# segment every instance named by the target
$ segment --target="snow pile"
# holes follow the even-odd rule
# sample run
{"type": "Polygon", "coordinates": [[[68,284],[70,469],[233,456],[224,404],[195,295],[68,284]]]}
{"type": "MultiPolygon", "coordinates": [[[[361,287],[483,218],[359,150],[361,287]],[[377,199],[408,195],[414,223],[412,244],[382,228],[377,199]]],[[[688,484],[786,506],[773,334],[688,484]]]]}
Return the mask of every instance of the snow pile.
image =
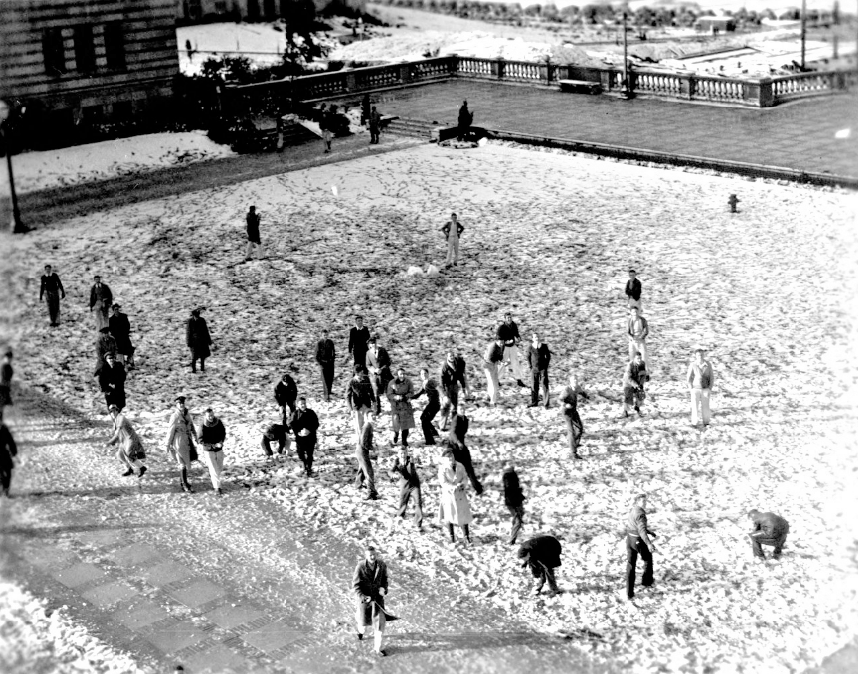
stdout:
{"type": "MultiPolygon", "coordinates": [[[[856,295],[847,283],[858,258],[855,194],[635,166],[489,144],[474,153],[424,146],[91,214],[9,241],[20,265],[8,274],[16,297],[14,325],[17,374],[58,400],[104,421],[103,399],[93,384],[93,321],[86,305],[92,274],[101,272],[132,321],[138,367],[127,380],[129,414],[152,456],[141,499],[157,499],[176,487],[175,472],[161,453],[165,421],[175,394],[184,393],[194,414],[211,404],[227,426],[226,477],[228,490],[240,486],[279,505],[284,515],[330,531],[342,540],[376,542],[397,572],[394,583],[407,584],[409,573],[426,574],[458,590],[461,603],[496,605],[540,630],[573,638],[599,663],[616,661],[637,671],[798,672],[815,665],[858,632],[858,582],[847,546],[831,543],[856,539],[855,364],[856,295]],[[345,409],[346,338],[352,315],[358,312],[412,378],[424,364],[436,373],[446,348],[456,346],[468,361],[468,376],[481,401],[485,390],[478,357],[504,310],[511,309],[525,336],[535,329],[553,349],[552,390],[574,369],[592,398],[580,407],[586,431],[580,463],[567,458],[558,407],[525,408],[529,393],[504,378],[500,406],[471,405],[469,443],[487,494],[473,498],[475,547],[450,547],[439,528],[418,535],[410,525],[386,533],[398,494],[383,472],[393,455],[388,415],[378,421],[377,477],[382,501],[366,504],[354,487],[353,430],[345,409]],[[506,538],[509,521],[499,491],[502,461],[515,461],[527,496],[525,535],[551,531],[564,540],[560,585],[570,591],[554,599],[531,599],[506,538]],[[304,479],[293,456],[266,463],[259,448],[260,434],[277,417],[272,387],[290,362],[322,425],[316,479],[304,479]],[[619,418],[626,314],[620,297],[629,264],[643,280],[653,379],[642,419],[619,418]],[[618,532],[631,488],[651,493],[651,528],[657,532],[656,588],[640,591],[638,613],[620,603],[626,558],[618,532]],[[690,428],[684,376],[691,346],[701,341],[709,347],[716,374],[713,424],[706,433],[690,428]],[[753,567],[744,512],[751,507],[780,512],[793,525],[782,561],[753,567]],[[204,375],[188,372],[183,326],[190,308],[204,304],[216,347],[204,375]],[[430,283],[406,269],[442,263],[446,249],[439,229],[453,207],[463,220],[462,263],[430,283]],[[68,290],[60,329],[50,330],[35,285],[39,268],[52,262],[68,290]],[[321,403],[313,350],[324,326],[339,350],[333,401],[321,403]],[[252,202],[260,213],[269,260],[242,263],[245,211],[252,202]],[[730,216],[725,198],[735,192],[742,212],[730,216]]],[[[411,437],[424,482],[427,524],[439,503],[433,453],[416,430],[411,437]]],[[[330,543],[312,542],[311,553],[322,556],[330,543]]]]}
{"type": "Polygon", "coordinates": [[[102,674],[136,674],[141,671],[127,654],[116,651],[88,633],[86,629],[68,620],[63,609],[46,612],[47,601],[36,598],[16,586],[0,580],[0,670],[6,674],[30,674],[34,672],[96,672],[102,674]]]}
{"type": "MultiPolygon", "coordinates": [[[[24,153],[13,157],[15,184],[18,193],[23,193],[64,186],[71,186],[88,182],[144,172],[166,167],[186,164],[235,155],[228,146],[216,144],[208,138],[205,131],[190,132],[149,134],[99,142],[54,150],[24,153]]],[[[8,174],[4,169],[0,174],[0,194],[8,193],[8,174]]]]}

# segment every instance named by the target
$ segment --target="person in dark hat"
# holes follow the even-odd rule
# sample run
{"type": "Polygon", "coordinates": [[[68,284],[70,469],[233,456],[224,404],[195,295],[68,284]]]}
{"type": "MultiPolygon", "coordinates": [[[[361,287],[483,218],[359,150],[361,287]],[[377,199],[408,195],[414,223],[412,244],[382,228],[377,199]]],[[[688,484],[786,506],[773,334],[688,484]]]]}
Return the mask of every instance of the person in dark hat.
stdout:
{"type": "Polygon", "coordinates": [[[292,413],[290,420],[290,426],[295,435],[296,449],[299,458],[303,463],[307,477],[313,477],[312,467],[317,438],[317,433],[319,426],[319,421],[315,412],[307,406],[306,397],[302,396],[298,398],[298,408],[292,413]]]}
{"type": "Polygon", "coordinates": [[[212,344],[212,341],[206,320],[200,316],[202,308],[198,308],[191,311],[191,316],[187,323],[186,334],[186,341],[191,353],[191,364],[192,372],[196,372],[196,361],[200,360],[200,371],[205,372],[205,361],[211,354],[210,348],[212,344]]]}
{"type": "Polygon", "coordinates": [[[109,321],[109,330],[115,341],[115,346],[118,359],[128,370],[133,369],[134,365],[133,358],[134,348],[130,340],[130,324],[127,315],[121,312],[121,304],[115,303],[111,306],[112,312],[109,321]]]}
{"type": "Polygon", "coordinates": [[[55,327],[59,326],[60,306],[60,298],[65,299],[66,295],[61,281],[58,275],[52,271],[52,265],[45,265],[44,269],[45,273],[41,278],[39,301],[46,297],[49,314],[50,326],[55,327]]]}
{"type": "Polygon", "coordinates": [[[96,366],[94,374],[98,376],[104,364],[107,355],[116,356],[116,342],[114,338],[110,333],[110,328],[106,326],[100,329],[96,338],[96,366]]]}
{"type": "Polygon", "coordinates": [[[13,353],[11,349],[7,349],[3,356],[2,364],[0,364],[0,420],[3,419],[4,408],[13,404],[11,393],[11,384],[14,373],[12,366],[13,353]]]}
{"type": "Polygon", "coordinates": [[[535,594],[540,594],[543,587],[547,581],[550,589],[549,596],[552,596],[560,591],[557,585],[554,569],[561,565],[562,546],[558,539],[550,535],[540,535],[529,539],[522,543],[517,554],[522,561],[521,566],[530,568],[533,577],[537,579],[537,583],[533,590],[535,594]]]}
{"type": "Polygon", "coordinates": [[[114,423],[114,434],[105,446],[118,445],[117,457],[126,469],[121,476],[129,476],[135,473],[139,479],[148,469],[142,462],[145,457],[145,452],[140,438],[118,406],[112,403],[108,409],[114,423]]]}
{"type": "Polygon", "coordinates": [[[109,321],[108,316],[109,308],[113,302],[113,297],[111,289],[104,283],[102,283],[100,275],[94,276],[94,283],[91,289],[89,305],[90,311],[95,313],[96,329],[100,331],[105,327],[109,327],[109,321]]]}
{"type": "Polygon", "coordinates": [[[169,426],[165,443],[167,451],[177,463],[181,477],[181,487],[184,492],[192,493],[193,489],[187,478],[187,472],[196,456],[195,442],[197,441],[197,434],[190,414],[185,405],[186,397],[181,395],[175,397],[175,409],[169,420],[169,426]]]}
{"type": "Polygon", "coordinates": [[[765,555],[762,549],[761,545],[773,546],[772,559],[778,559],[781,555],[789,530],[789,522],[782,517],[771,512],[762,513],[755,509],[748,511],[748,517],[754,528],[748,535],[752,543],[752,549],[755,559],[765,560],[765,555]]]}
{"type": "Polygon", "coordinates": [[[126,378],[126,373],[123,365],[115,360],[115,356],[108,353],[105,357],[105,363],[99,372],[98,379],[100,388],[105,397],[108,409],[112,406],[116,406],[120,412],[124,407],[126,403],[126,396],[124,386],[126,378]]]}
{"type": "Polygon", "coordinates": [[[629,279],[626,284],[625,289],[625,294],[627,297],[627,305],[629,309],[636,307],[642,312],[641,294],[642,292],[642,286],[640,281],[636,276],[636,271],[633,269],[629,269],[629,279]]]}

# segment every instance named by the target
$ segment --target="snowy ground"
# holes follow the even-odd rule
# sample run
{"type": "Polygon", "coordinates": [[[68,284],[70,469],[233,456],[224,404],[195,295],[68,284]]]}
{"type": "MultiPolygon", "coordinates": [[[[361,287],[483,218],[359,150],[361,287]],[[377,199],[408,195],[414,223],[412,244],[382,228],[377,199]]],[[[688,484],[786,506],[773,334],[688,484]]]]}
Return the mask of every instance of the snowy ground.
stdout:
{"type": "MultiPolygon", "coordinates": [[[[195,414],[212,404],[228,427],[227,470],[231,484],[255,484],[290,516],[328,527],[346,540],[375,540],[398,565],[455,584],[465,603],[493,602],[545,632],[592,630],[603,636],[584,646],[597,661],[637,662],[632,671],[799,672],[848,642],[858,631],[858,579],[848,543],[858,537],[853,515],[858,502],[851,484],[855,468],[856,320],[857,196],[848,193],[650,168],[491,144],[473,152],[431,146],[302,171],[99,213],[3,242],[13,251],[2,335],[15,346],[17,376],[60,401],[102,419],[103,402],[90,377],[94,365],[92,319],[84,307],[92,275],[100,271],[131,318],[140,367],[128,377],[129,413],[151,451],[153,465],[167,466],[159,450],[173,396],[182,391],[195,414]],[[321,327],[329,328],[343,357],[350,315],[360,312],[412,378],[425,363],[435,372],[448,345],[461,349],[480,400],[485,389],[477,358],[504,310],[511,309],[525,334],[537,328],[554,350],[553,389],[574,369],[593,398],[581,411],[587,432],[579,465],[566,460],[557,409],[525,409],[526,395],[506,380],[500,407],[472,406],[470,444],[488,493],[471,501],[476,515],[474,549],[449,548],[438,529],[421,536],[407,529],[384,535],[397,490],[382,480],[382,501],[368,508],[352,487],[351,429],[340,394],[331,404],[310,400],[323,422],[317,481],[308,486],[294,463],[261,464],[258,435],[277,416],[271,390],[287,363],[297,364],[299,387],[313,399],[320,388],[311,355],[321,327]],[[529,599],[503,539],[508,527],[498,487],[502,460],[513,456],[527,493],[527,534],[551,530],[564,540],[563,596],[548,600],[529,599]],[[620,296],[628,264],[639,269],[649,325],[653,381],[643,419],[619,419],[625,316],[620,296]],[[659,533],[655,590],[641,593],[637,612],[619,602],[625,560],[618,534],[628,490],[645,488],[653,497],[652,528],[659,533]],[[717,374],[713,424],[705,434],[690,427],[682,380],[692,344],[707,344],[717,374]],[[752,506],[787,516],[792,529],[782,562],[752,566],[743,513],[752,506]],[[437,280],[406,277],[406,267],[443,258],[438,228],[454,208],[465,223],[463,266],[437,280]],[[205,305],[216,348],[204,376],[187,372],[183,325],[191,306],[205,305]],[[68,291],[61,329],[51,331],[35,285],[43,263],[53,263],[68,291]],[[241,264],[244,213],[251,202],[260,210],[271,260],[241,264]],[[740,195],[742,213],[730,216],[724,206],[728,193],[740,195]]],[[[430,514],[438,504],[433,458],[414,435],[430,514]]],[[[389,460],[387,417],[378,436],[381,463],[389,460]]],[[[345,387],[343,362],[338,368],[337,393],[345,387]]]]}
{"type": "MultiPolygon", "coordinates": [[[[169,166],[181,165],[234,155],[229,146],[216,144],[208,138],[205,131],[192,132],[147,134],[47,151],[29,152],[14,156],[13,163],[16,189],[20,194],[55,187],[68,186],[148,171],[169,166]]],[[[0,171],[0,195],[8,194],[8,174],[5,169],[0,171]]]]}

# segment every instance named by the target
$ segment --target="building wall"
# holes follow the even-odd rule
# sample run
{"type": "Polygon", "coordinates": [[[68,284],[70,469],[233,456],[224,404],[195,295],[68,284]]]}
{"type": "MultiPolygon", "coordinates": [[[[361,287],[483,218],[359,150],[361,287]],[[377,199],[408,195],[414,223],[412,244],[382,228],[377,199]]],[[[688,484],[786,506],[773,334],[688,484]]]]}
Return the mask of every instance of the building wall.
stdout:
{"type": "MultiPolygon", "coordinates": [[[[236,19],[247,20],[273,20],[283,17],[288,17],[289,7],[298,0],[177,0],[176,17],[180,20],[191,23],[223,17],[224,20],[236,19]]],[[[366,0],[340,0],[340,4],[366,12],[366,0]]],[[[323,10],[330,4],[332,0],[311,0],[317,11],[323,10]]]]}
{"type": "Polygon", "coordinates": [[[43,117],[43,121],[65,126],[70,123],[80,127],[82,121],[110,121],[167,103],[172,93],[172,79],[179,72],[175,30],[175,0],[0,0],[0,97],[16,99],[43,117]]]}

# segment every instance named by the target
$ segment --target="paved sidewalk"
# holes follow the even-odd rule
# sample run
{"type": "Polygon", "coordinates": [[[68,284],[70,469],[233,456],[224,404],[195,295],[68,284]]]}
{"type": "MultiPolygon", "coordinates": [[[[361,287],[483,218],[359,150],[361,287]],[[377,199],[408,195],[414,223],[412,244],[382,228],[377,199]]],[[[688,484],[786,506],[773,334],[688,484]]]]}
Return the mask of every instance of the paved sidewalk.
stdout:
{"type": "Polygon", "coordinates": [[[858,92],[799,101],[767,109],[719,107],[651,99],[622,100],[606,96],[575,95],[546,89],[459,79],[441,83],[374,94],[373,99],[384,113],[454,126],[461,100],[467,100],[470,109],[475,113],[474,124],[486,128],[665,152],[788,168],[811,172],[825,172],[848,177],[858,177],[858,92]],[[835,132],[851,128],[849,139],[835,139],[835,132]]]}

